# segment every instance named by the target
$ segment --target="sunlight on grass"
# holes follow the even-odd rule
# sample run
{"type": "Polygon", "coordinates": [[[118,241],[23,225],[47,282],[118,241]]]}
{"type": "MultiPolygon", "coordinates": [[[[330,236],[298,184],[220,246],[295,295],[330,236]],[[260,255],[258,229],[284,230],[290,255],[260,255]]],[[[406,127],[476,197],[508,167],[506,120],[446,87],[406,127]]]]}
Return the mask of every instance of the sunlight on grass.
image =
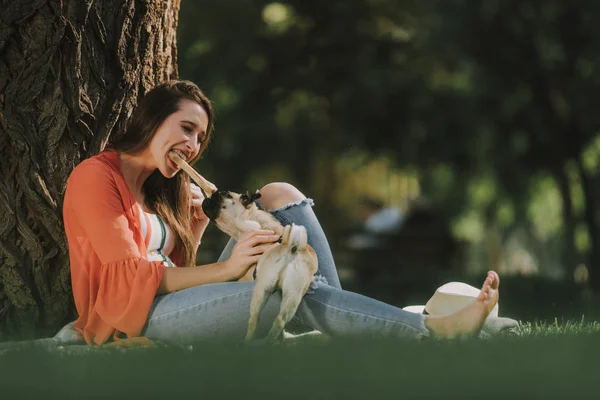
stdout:
{"type": "Polygon", "coordinates": [[[582,315],[582,319],[578,322],[572,321],[567,321],[564,323],[559,323],[557,319],[551,324],[535,322],[520,322],[519,333],[522,337],[538,336],[586,334],[596,334],[600,333],[600,322],[585,322],[585,319],[582,315]]]}

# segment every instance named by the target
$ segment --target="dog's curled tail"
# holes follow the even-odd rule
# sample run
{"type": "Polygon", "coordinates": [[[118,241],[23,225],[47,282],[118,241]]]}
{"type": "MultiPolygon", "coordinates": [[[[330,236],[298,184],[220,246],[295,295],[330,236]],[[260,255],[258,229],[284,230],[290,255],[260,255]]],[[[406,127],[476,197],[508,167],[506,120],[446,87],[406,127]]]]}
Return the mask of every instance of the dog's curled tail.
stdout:
{"type": "Polygon", "coordinates": [[[308,237],[306,228],[304,226],[293,224],[285,226],[282,244],[286,244],[291,247],[292,254],[299,250],[304,250],[307,246],[307,241],[308,237]]]}

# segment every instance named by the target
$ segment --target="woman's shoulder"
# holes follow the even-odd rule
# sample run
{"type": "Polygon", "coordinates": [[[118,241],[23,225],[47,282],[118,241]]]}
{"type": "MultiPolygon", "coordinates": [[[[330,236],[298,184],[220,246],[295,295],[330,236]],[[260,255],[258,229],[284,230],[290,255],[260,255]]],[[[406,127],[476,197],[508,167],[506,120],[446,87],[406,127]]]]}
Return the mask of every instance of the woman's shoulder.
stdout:
{"type": "Polygon", "coordinates": [[[83,161],[74,168],[68,178],[66,184],[64,200],[65,206],[84,207],[101,204],[110,204],[115,209],[122,209],[122,198],[127,195],[126,184],[120,172],[118,156],[113,153],[113,155],[102,152],[83,161]]]}
{"type": "Polygon", "coordinates": [[[81,162],[74,168],[69,176],[69,181],[85,178],[93,178],[97,180],[98,178],[112,176],[114,172],[119,172],[119,163],[117,154],[111,150],[106,150],[81,162]]]}
{"type": "Polygon", "coordinates": [[[84,191],[93,192],[102,191],[109,189],[116,190],[120,185],[120,180],[122,177],[120,171],[118,155],[113,151],[102,151],[104,152],[84,160],[75,167],[70,174],[67,180],[66,185],[67,192],[72,191],[84,191]]]}

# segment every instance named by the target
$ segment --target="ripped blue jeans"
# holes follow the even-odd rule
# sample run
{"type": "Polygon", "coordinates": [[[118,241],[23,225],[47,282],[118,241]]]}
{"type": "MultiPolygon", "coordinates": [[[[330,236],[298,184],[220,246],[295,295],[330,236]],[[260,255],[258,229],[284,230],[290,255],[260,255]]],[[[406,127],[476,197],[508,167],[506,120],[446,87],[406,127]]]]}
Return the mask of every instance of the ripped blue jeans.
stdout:
{"type": "MultiPolygon", "coordinates": [[[[302,330],[317,330],[333,337],[374,337],[381,336],[420,339],[429,335],[428,329],[424,326],[424,315],[409,312],[376,300],[341,289],[335,265],[327,239],[312,209],[313,203],[311,199],[305,199],[270,212],[284,225],[292,223],[305,226],[308,232],[308,241],[318,254],[319,270],[311,287],[303,299],[289,326],[302,330]]],[[[171,343],[188,344],[199,341],[241,341],[246,333],[254,282],[225,282],[198,286],[156,297],[153,303],[143,335],[153,339],[171,343]]],[[[265,336],[279,311],[281,295],[277,292],[270,296],[260,316],[257,337],[265,336]]],[[[221,254],[219,261],[226,260],[230,255],[235,242],[232,238],[221,254]]]]}

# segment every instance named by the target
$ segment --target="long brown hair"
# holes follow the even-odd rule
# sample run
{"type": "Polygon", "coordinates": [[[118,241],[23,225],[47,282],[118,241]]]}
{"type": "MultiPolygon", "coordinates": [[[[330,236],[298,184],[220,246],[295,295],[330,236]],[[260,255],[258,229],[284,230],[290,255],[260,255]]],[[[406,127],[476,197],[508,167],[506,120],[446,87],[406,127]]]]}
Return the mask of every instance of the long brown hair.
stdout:
{"type": "MultiPolygon", "coordinates": [[[[142,97],[132,114],[125,133],[117,136],[111,141],[111,145],[117,152],[133,155],[139,154],[147,149],[158,128],[168,116],[178,111],[180,102],[184,100],[190,100],[199,104],[208,115],[208,125],[205,138],[202,142],[199,154],[189,163],[193,165],[207,147],[213,132],[214,116],[211,102],[193,82],[181,80],[172,80],[163,83],[153,88],[142,97]]],[[[191,229],[190,196],[190,180],[187,174],[180,172],[172,178],[165,178],[157,168],[145,181],[142,188],[145,200],[145,205],[152,211],[164,219],[174,232],[176,246],[183,248],[181,266],[190,266],[195,265],[196,248],[191,229]]]]}

